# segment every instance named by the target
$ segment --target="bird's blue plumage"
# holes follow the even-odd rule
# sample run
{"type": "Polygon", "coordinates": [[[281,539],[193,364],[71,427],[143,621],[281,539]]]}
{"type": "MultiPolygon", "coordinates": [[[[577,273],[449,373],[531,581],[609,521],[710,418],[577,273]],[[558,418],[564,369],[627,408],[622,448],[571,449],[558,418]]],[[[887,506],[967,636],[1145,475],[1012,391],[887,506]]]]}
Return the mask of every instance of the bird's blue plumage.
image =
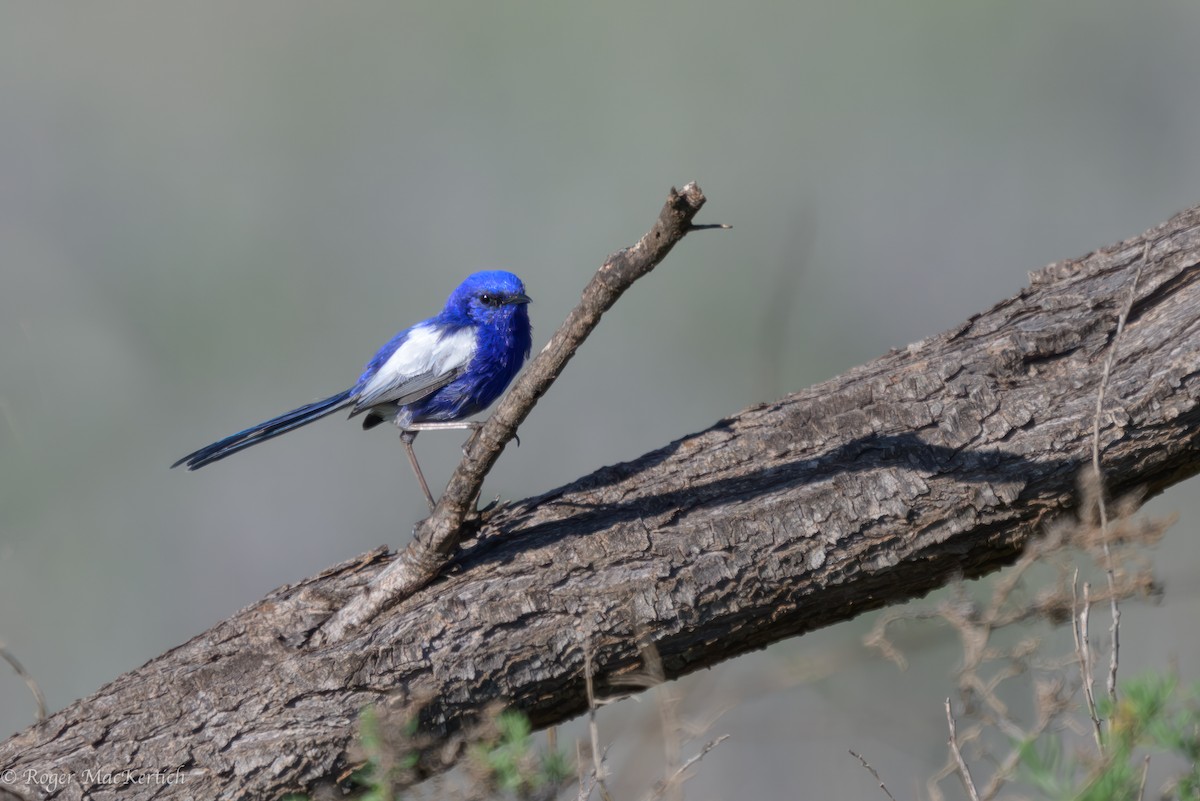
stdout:
{"type": "Polygon", "coordinates": [[[486,409],[501,395],[528,357],[532,342],[525,287],[516,275],[503,271],[483,271],[469,276],[454,290],[439,314],[398,333],[374,355],[353,387],[328,398],[301,407],[237,433],[184,457],[172,466],[186,465],[191,471],[350,406],[352,416],[365,412],[364,427],[368,428],[391,419],[402,429],[424,422],[456,422],[486,409]]]}

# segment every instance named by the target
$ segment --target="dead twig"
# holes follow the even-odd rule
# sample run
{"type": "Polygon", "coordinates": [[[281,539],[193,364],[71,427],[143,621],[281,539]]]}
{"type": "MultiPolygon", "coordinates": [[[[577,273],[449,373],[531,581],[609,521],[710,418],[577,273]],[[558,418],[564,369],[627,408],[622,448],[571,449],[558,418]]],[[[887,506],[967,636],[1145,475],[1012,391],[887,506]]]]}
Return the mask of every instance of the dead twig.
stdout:
{"type": "Polygon", "coordinates": [[[653,801],[657,801],[674,788],[681,788],[684,782],[688,778],[687,771],[701,760],[715,748],[731,736],[727,734],[723,734],[710,741],[697,753],[678,766],[675,772],[666,778],[652,793],[649,798],[653,801]]]}
{"type": "MultiPolygon", "coordinates": [[[[678,714],[679,698],[666,687],[666,676],[660,653],[646,631],[639,634],[639,647],[643,665],[643,670],[620,679],[619,685],[645,689],[654,687],[664,747],[664,778],[656,784],[648,797],[652,801],[667,799],[671,801],[683,801],[683,785],[689,777],[688,771],[718,745],[727,739],[729,735],[722,735],[710,741],[697,753],[685,761],[681,761],[684,739],[685,727],[678,714]]],[[[688,726],[686,741],[708,729],[709,723],[697,728],[688,726]]]]}
{"type": "Polygon", "coordinates": [[[956,725],[951,709],[951,702],[948,696],[945,701],[945,707],[949,733],[948,742],[953,756],[957,764],[959,774],[972,801],[980,801],[978,793],[976,789],[968,767],[960,751],[957,739],[956,725]]]}
{"type": "Polygon", "coordinates": [[[585,776],[583,767],[582,748],[581,742],[576,740],[576,764],[579,792],[577,797],[578,801],[585,801],[589,798],[594,785],[594,773],[589,774],[590,781],[585,787],[585,776]]]}
{"type": "Polygon", "coordinates": [[[1094,739],[1099,753],[1102,757],[1104,751],[1102,729],[1094,694],[1094,684],[1093,665],[1090,648],[1089,635],[1089,620],[1091,604],[1090,584],[1085,582],[1083,586],[1083,605],[1078,613],[1077,622],[1073,622],[1073,628],[1076,632],[1075,641],[1081,673],[1081,678],[1086,707],[1093,726],[1094,739]]]}
{"type": "Polygon", "coordinates": [[[892,795],[877,772],[866,760],[863,756],[851,749],[850,748],[849,753],[860,761],[864,768],[869,771],[874,778],[878,783],[881,789],[891,801],[896,801],[895,797],[892,795]]]}
{"type": "Polygon", "coordinates": [[[1098,507],[1106,575],[1108,583],[1111,619],[1110,628],[1110,663],[1106,689],[1111,701],[1115,704],[1117,696],[1117,678],[1119,659],[1119,636],[1120,614],[1113,564],[1108,535],[1108,519],[1104,496],[1105,492],[1100,457],[1100,426],[1106,392],[1120,339],[1133,305],[1140,276],[1149,256],[1152,242],[1145,242],[1141,259],[1132,279],[1127,300],[1118,318],[1116,330],[1106,356],[1097,395],[1095,412],[1092,429],[1092,466],[1098,486],[1098,507]]]}
{"type": "Polygon", "coordinates": [[[592,775],[604,801],[613,801],[605,783],[606,773],[604,762],[604,756],[601,749],[596,716],[598,705],[594,690],[594,664],[591,651],[590,640],[585,640],[584,647],[584,671],[585,685],[588,705],[589,731],[592,753],[592,775]]]}
{"type": "Polygon", "coordinates": [[[36,718],[39,722],[46,719],[47,709],[44,695],[37,682],[14,655],[5,647],[4,643],[0,640],[0,657],[6,661],[17,675],[23,680],[34,698],[36,709],[36,718]]]}
{"type": "Polygon", "coordinates": [[[661,797],[665,797],[672,801],[683,801],[682,782],[684,767],[680,764],[682,749],[680,734],[681,728],[677,713],[678,699],[665,686],[665,673],[659,651],[643,633],[641,652],[644,668],[644,679],[647,684],[654,685],[663,739],[665,769],[664,774],[666,778],[662,786],[661,797]]]}

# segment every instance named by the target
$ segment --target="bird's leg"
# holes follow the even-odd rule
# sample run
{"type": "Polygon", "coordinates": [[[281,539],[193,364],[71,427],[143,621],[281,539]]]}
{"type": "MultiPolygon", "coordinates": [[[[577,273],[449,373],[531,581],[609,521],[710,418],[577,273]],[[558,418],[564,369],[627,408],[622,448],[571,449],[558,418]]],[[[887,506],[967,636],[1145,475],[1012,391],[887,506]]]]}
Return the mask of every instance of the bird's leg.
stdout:
{"type": "Polygon", "coordinates": [[[472,433],[462,448],[464,455],[468,455],[483,426],[483,422],[473,421],[435,421],[429,422],[411,423],[403,429],[400,435],[401,440],[404,445],[411,465],[416,474],[431,511],[435,508],[436,504],[420,469],[412,444],[418,432],[428,430],[470,430],[472,433]]]}
{"type": "Polygon", "coordinates": [[[424,430],[471,430],[472,434],[463,446],[463,452],[466,456],[484,423],[475,421],[455,422],[427,422],[410,424],[406,429],[414,432],[424,430]]]}
{"type": "Polygon", "coordinates": [[[400,439],[404,446],[411,465],[418,479],[421,488],[426,498],[430,511],[434,510],[436,505],[432,495],[418,463],[412,443],[417,435],[417,430],[403,430],[400,435],[400,439]]]}

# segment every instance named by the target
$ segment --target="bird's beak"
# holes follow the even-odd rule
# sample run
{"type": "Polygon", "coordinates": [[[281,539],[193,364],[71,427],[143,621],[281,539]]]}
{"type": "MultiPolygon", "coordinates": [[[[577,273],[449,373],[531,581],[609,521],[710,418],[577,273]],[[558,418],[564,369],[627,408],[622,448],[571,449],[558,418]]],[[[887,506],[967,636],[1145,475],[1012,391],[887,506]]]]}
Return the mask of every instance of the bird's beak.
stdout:
{"type": "Polygon", "coordinates": [[[514,293],[516,294],[509,295],[506,302],[512,305],[522,305],[531,303],[531,298],[527,295],[523,293],[514,293]]]}

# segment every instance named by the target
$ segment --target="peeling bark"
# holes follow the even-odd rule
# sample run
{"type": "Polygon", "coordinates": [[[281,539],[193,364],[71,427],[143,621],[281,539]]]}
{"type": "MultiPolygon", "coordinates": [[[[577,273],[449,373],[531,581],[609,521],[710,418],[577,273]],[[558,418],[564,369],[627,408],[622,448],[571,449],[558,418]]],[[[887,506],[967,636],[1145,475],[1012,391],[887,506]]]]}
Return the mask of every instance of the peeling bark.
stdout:
{"type": "Polygon", "coordinates": [[[653,639],[668,677],[675,677],[804,632],[924,594],[959,575],[977,576],[1006,564],[1047,519],[1071,510],[1078,473],[1090,462],[1091,428],[1103,360],[1146,243],[1149,254],[1110,378],[1100,432],[1101,454],[1113,494],[1142,487],[1152,494],[1197,472],[1200,411],[1200,209],[1192,209],[1138,238],[1034,273],[1030,287],[959,326],[773,403],[756,406],[626,464],[608,467],[560,489],[493,510],[442,577],[332,646],[308,646],[312,633],[393,558],[379,550],[287,587],[0,745],[0,777],[13,770],[18,780],[0,786],[22,798],[273,798],[290,791],[317,792],[341,775],[359,709],[376,703],[420,703],[423,729],[450,738],[490,701],[503,698],[545,727],[584,710],[584,640],[590,641],[601,689],[639,665],[637,634],[653,639]],[[176,784],[86,784],[84,771],[168,772],[180,768],[176,784]],[[21,780],[29,769],[74,777],[56,789],[21,780]]]}

